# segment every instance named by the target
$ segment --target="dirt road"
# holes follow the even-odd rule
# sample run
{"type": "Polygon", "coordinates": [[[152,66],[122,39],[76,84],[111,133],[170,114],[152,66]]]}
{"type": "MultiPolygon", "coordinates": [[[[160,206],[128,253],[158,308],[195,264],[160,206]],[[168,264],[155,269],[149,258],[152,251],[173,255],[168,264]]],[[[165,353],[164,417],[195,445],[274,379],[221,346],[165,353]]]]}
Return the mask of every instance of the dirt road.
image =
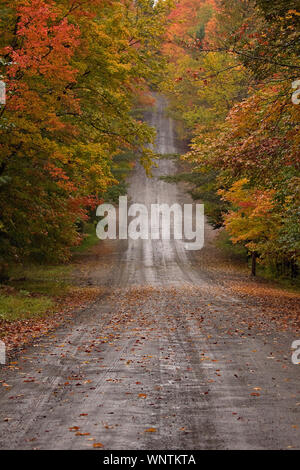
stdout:
{"type": "MultiPolygon", "coordinates": [[[[233,294],[212,270],[207,269],[214,233],[207,224],[205,248],[199,252],[187,252],[181,240],[136,240],[103,242],[82,282],[104,286],[104,295],[55,332],[37,341],[8,368],[2,366],[0,390],[0,448],[5,449],[89,449],[100,442],[104,449],[269,449],[300,448],[300,368],[291,362],[291,342],[299,338],[289,328],[279,332],[272,321],[262,326],[255,320],[258,308],[233,294]]],[[[129,194],[131,201],[145,204],[160,203],[189,202],[188,196],[178,186],[168,184],[157,177],[175,172],[175,162],[170,159],[161,159],[152,179],[146,177],[140,166],[131,177],[129,194]]],[[[172,153],[178,150],[172,120],[164,116],[164,101],[159,97],[156,109],[146,117],[158,129],[157,150],[161,153],[172,153]]]]}

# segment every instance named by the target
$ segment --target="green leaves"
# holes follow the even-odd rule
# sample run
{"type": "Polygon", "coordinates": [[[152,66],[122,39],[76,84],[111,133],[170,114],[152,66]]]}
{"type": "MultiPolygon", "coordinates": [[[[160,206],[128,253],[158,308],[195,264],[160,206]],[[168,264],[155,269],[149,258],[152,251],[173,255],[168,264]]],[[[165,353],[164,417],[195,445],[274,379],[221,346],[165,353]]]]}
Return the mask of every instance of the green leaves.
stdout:
{"type": "Polygon", "coordinates": [[[5,227],[5,241],[2,228],[0,255],[22,259],[29,257],[40,260],[66,260],[70,255],[70,247],[80,244],[83,235],[77,230],[77,225],[87,220],[89,213],[104,196],[110,186],[118,183],[118,160],[114,161],[117,155],[125,150],[134,152],[149,171],[152,154],[147,145],[154,140],[154,131],[133,115],[132,111],[148,92],[147,80],[157,81],[162,62],[158,55],[169,2],[158,2],[154,8],[152,1],[142,0],[138,2],[98,0],[84,1],[58,0],[54,1],[32,0],[24,2],[20,0],[13,2],[4,1],[4,10],[0,25],[0,74],[7,84],[7,106],[0,111],[0,201],[1,227],[5,227]]]}
{"type": "MultiPolygon", "coordinates": [[[[163,89],[169,90],[171,109],[175,116],[183,122],[185,135],[193,134],[191,149],[184,157],[192,166],[193,174],[199,177],[192,194],[204,201],[211,221],[217,226],[223,222],[219,212],[223,212],[223,220],[232,240],[243,244],[251,251],[259,254],[264,263],[300,263],[299,230],[300,183],[299,176],[299,115],[300,107],[291,102],[292,82],[297,78],[300,70],[299,53],[299,12],[295,2],[257,0],[245,1],[222,0],[218,8],[206,19],[189,15],[189,20],[181,25],[179,19],[189,11],[190,3],[183,1],[172,16],[176,25],[170,29],[177,32],[176,45],[166,46],[166,53],[171,50],[168,80],[163,85],[163,89]],[[209,186],[205,181],[205,175],[211,178],[209,186]],[[265,213],[267,200],[271,207],[265,213]],[[198,31],[198,39],[193,34],[198,31]],[[221,194],[223,201],[218,200],[221,194]]],[[[204,0],[197,5],[202,8],[212,6],[208,0],[204,0]]]]}

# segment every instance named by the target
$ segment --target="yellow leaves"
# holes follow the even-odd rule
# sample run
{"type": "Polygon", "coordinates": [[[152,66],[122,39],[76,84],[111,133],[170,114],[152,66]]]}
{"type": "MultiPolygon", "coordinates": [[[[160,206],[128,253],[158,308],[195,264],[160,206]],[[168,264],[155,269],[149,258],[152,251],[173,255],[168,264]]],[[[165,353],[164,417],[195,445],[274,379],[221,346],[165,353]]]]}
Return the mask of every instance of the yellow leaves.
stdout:
{"type": "Polygon", "coordinates": [[[91,166],[89,170],[91,174],[92,173],[102,176],[103,176],[104,173],[103,168],[100,164],[94,164],[92,165],[91,166]]]}
{"type": "Polygon", "coordinates": [[[103,26],[104,25],[94,24],[94,32],[96,35],[98,40],[102,42],[102,44],[110,44],[111,42],[111,37],[104,31],[103,26]]]}
{"type": "Polygon", "coordinates": [[[93,446],[93,448],[102,448],[105,446],[103,444],[98,442],[99,443],[94,443],[93,446]]]}
{"type": "MultiPolygon", "coordinates": [[[[13,239],[15,230],[10,214],[20,211],[20,217],[24,223],[20,225],[18,232],[23,245],[14,256],[20,256],[48,252],[54,259],[66,261],[70,254],[70,247],[79,244],[81,237],[76,225],[88,217],[88,211],[96,197],[102,198],[108,187],[125,179],[125,165],[113,157],[126,149],[133,150],[134,155],[143,155],[146,169],[150,169],[152,153],[147,147],[154,137],[152,129],[149,125],[139,122],[132,111],[136,104],[136,90],[141,90],[152,76],[158,79],[161,61],[159,50],[164,35],[168,1],[154,8],[150,1],[129,2],[105,1],[85,2],[82,8],[67,10],[58,14],[56,2],[47,3],[49,16],[43,28],[31,29],[40,16],[33,7],[29,17],[27,12],[16,21],[23,25],[19,45],[11,49],[11,29],[5,16],[1,29],[5,36],[2,46],[6,46],[23,60],[8,59],[6,68],[12,68],[8,75],[17,79],[11,82],[13,89],[7,94],[9,109],[5,110],[4,130],[1,134],[1,161],[10,161],[7,170],[14,182],[11,191],[19,191],[22,197],[15,198],[8,194],[0,212],[8,214],[0,226],[13,239]],[[44,173],[49,163],[64,172],[70,184],[62,184],[61,179],[44,173]]],[[[10,10],[18,18],[18,5],[12,4],[10,10]]],[[[31,7],[27,5],[24,11],[31,7]]]]}
{"type": "Polygon", "coordinates": [[[234,243],[242,241],[247,241],[247,246],[250,251],[255,251],[257,242],[265,237],[272,240],[280,228],[280,217],[277,213],[273,211],[275,190],[261,190],[254,188],[246,188],[250,181],[246,178],[242,178],[234,183],[229,190],[220,190],[219,193],[225,201],[231,202],[233,209],[224,216],[225,225],[234,243]]]}
{"type": "Polygon", "coordinates": [[[74,427],[70,427],[69,430],[69,431],[74,432],[78,431],[80,428],[77,426],[72,426],[74,427]]]}
{"type": "Polygon", "coordinates": [[[292,18],[293,15],[298,16],[300,16],[300,12],[297,11],[292,9],[293,10],[288,10],[286,17],[286,18],[290,18],[288,19],[292,18]]]}
{"type": "Polygon", "coordinates": [[[234,183],[229,190],[218,190],[218,194],[222,196],[224,200],[228,201],[232,203],[235,203],[241,200],[241,196],[244,200],[246,193],[244,187],[244,186],[250,182],[247,178],[242,178],[234,183]]]}

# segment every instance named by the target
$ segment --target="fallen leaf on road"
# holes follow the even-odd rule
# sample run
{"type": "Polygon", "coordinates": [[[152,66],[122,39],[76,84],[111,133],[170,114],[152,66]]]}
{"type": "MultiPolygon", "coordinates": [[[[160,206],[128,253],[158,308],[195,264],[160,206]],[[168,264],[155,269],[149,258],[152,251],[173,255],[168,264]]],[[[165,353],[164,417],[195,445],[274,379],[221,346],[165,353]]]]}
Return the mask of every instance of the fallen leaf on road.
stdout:
{"type": "Polygon", "coordinates": [[[69,431],[73,432],[78,430],[81,429],[77,426],[72,426],[74,427],[70,427],[69,430],[69,431]]]}
{"type": "Polygon", "coordinates": [[[149,428],[144,431],[145,432],[156,432],[156,428],[149,428]]]}

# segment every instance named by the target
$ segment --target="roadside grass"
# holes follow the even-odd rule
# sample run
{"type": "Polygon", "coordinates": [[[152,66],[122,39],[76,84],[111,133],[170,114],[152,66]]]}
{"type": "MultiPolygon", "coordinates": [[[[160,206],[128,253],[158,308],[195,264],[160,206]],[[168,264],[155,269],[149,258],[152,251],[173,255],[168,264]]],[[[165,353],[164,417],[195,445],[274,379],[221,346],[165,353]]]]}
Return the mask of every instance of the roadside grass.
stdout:
{"type": "Polygon", "coordinates": [[[23,266],[15,265],[10,267],[9,272],[9,280],[4,284],[0,285],[0,322],[11,322],[35,319],[41,319],[54,313],[59,302],[68,295],[71,288],[68,280],[71,273],[71,266],[49,266],[33,265],[23,266]]]}
{"type": "Polygon", "coordinates": [[[280,287],[291,292],[300,293],[300,277],[292,278],[286,275],[280,275],[273,270],[269,267],[263,266],[259,264],[257,266],[257,277],[271,283],[276,284],[280,287]]]}
{"type": "Polygon", "coordinates": [[[72,268],[71,264],[53,266],[49,265],[38,265],[32,264],[25,266],[16,265],[9,268],[9,280],[6,285],[13,287],[15,291],[21,292],[21,291],[36,295],[45,295],[53,298],[62,296],[68,293],[72,268]]]}
{"type": "MultiPolygon", "coordinates": [[[[73,250],[73,256],[70,262],[65,264],[55,265],[27,264],[28,265],[10,264],[8,271],[8,280],[4,283],[0,285],[0,322],[13,322],[27,320],[38,320],[54,314],[59,310],[64,303],[69,304],[72,300],[73,293],[77,301],[80,296],[79,288],[73,285],[72,277],[72,273],[76,266],[76,258],[81,256],[96,244],[99,240],[96,235],[95,224],[90,222],[84,229],[86,236],[81,245],[73,250]]],[[[85,299],[86,293],[82,288],[82,298],[85,299]]]]}
{"type": "MultiPolygon", "coordinates": [[[[225,230],[221,230],[215,240],[215,244],[226,260],[238,268],[242,268],[243,272],[247,266],[249,275],[250,275],[251,267],[250,265],[251,261],[247,254],[246,248],[241,243],[234,244],[232,243],[228,234],[225,230]]],[[[288,291],[298,293],[300,292],[300,279],[299,277],[292,279],[286,275],[282,276],[278,275],[271,267],[267,267],[258,263],[256,273],[254,280],[260,281],[271,285],[271,284],[288,291]]]]}
{"type": "Polygon", "coordinates": [[[10,322],[35,318],[40,318],[54,310],[55,306],[55,302],[48,297],[44,296],[37,297],[33,297],[25,291],[22,291],[12,294],[5,293],[0,295],[0,320],[4,320],[10,322]]]}
{"type": "Polygon", "coordinates": [[[93,246],[98,242],[99,242],[99,239],[96,234],[96,221],[95,223],[91,223],[87,224],[86,225],[84,232],[85,233],[85,237],[81,244],[73,249],[73,256],[74,254],[75,258],[77,253],[83,253],[93,246]]]}

